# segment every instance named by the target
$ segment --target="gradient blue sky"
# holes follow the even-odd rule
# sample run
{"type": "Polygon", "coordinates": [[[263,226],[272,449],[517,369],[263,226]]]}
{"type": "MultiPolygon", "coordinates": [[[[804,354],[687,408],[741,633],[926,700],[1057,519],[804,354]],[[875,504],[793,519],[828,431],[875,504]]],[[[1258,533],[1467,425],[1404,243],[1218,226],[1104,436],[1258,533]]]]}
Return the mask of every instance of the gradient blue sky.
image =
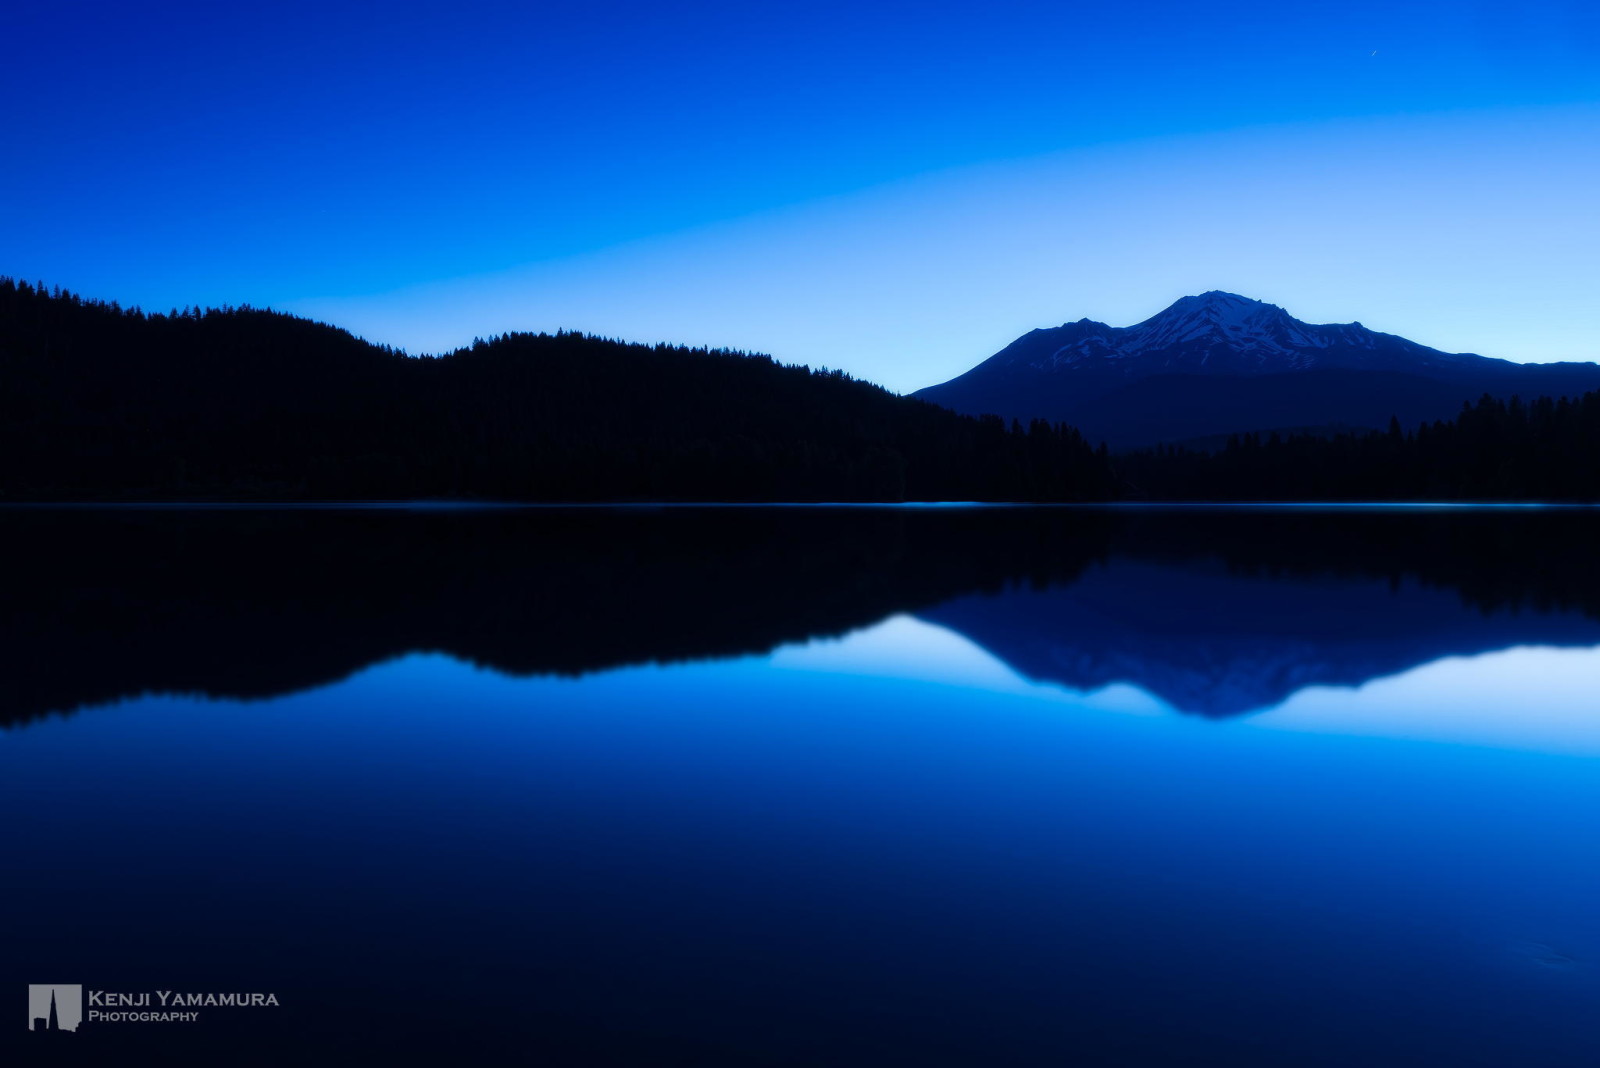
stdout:
{"type": "Polygon", "coordinates": [[[851,371],[902,390],[949,378],[1028,328],[1089,316],[1124,325],[1186,293],[1221,287],[1274,302],[1311,321],[1359,321],[1433,345],[1529,360],[1600,358],[1600,7],[1580,0],[1497,3],[985,3],[417,4],[32,4],[9,10],[0,44],[0,84],[10,103],[1,176],[0,271],[150,307],[247,302],[310,314],[414,351],[438,351],[500,330],[569,327],[632,338],[732,345],[851,371]]]}

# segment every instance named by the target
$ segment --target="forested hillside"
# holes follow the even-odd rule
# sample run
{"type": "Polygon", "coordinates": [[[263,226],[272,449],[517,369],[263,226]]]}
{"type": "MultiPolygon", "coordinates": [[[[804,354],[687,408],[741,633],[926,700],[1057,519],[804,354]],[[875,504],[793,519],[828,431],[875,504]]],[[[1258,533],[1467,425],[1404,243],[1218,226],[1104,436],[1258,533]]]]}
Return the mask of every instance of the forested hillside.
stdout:
{"type": "Polygon", "coordinates": [[[1600,391],[1574,399],[1503,400],[1484,395],[1475,405],[1465,405],[1456,419],[1420,425],[1409,432],[1394,419],[1387,431],[1320,435],[1235,435],[1215,453],[1162,447],[1117,459],[1125,495],[1158,499],[1231,500],[1600,501],[1600,391]]]}
{"type": "Polygon", "coordinates": [[[630,344],[572,333],[503,335],[439,357],[414,357],[360,340],[342,330],[279,313],[243,308],[146,313],[0,279],[0,492],[9,500],[81,498],[493,498],[527,500],[1064,500],[1105,498],[1112,489],[1106,460],[1070,428],[1038,422],[1027,428],[957,414],[830,371],[781,364],[768,357],[727,351],[630,344]]]}

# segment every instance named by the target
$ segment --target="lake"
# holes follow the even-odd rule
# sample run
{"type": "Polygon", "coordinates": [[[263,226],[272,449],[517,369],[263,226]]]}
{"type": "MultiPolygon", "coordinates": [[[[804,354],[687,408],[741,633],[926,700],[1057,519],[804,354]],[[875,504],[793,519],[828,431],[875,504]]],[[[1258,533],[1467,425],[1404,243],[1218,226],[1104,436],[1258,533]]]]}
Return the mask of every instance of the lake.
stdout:
{"type": "Polygon", "coordinates": [[[485,1063],[689,1065],[1593,1065],[1600,1017],[1600,512],[1531,509],[830,507],[675,508],[227,507],[0,510],[11,566],[0,619],[7,682],[0,699],[0,794],[10,815],[3,865],[13,985],[60,979],[92,990],[273,992],[277,1007],[203,1009],[194,1022],[87,1023],[74,1035],[25,1036],[54,1055],[146,1055],[224,1063],[485,1063]]]}

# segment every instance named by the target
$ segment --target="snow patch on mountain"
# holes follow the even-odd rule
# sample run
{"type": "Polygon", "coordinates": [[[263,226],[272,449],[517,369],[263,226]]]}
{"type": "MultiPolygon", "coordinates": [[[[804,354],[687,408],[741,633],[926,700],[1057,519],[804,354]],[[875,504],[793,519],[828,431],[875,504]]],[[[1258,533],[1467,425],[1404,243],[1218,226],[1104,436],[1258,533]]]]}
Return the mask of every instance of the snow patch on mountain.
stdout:
{"type": "Polygon", "coordinates": [[[1145,364],[1144,373],[1207,371],[1240,374],[1312,369],[1321,366],[1371,366],[1380,352],[1407,362],[1441,366],[1484,359],[1476,356],[1446,354],[1399,338],[1371,331],[1359,323],[1315,325],[1297,320],[1280,307],[1221,290],[1182,298],[1157,315],[1129,327],[1119,328],[1086,319],[1029,335],[1034,340],[1058,344],[1023,346],[1012,363],[1043,371],[1071,369],[1080,366],[1119,364],[1122,373],[1137,372],[1130,364],[1145,364]]]}

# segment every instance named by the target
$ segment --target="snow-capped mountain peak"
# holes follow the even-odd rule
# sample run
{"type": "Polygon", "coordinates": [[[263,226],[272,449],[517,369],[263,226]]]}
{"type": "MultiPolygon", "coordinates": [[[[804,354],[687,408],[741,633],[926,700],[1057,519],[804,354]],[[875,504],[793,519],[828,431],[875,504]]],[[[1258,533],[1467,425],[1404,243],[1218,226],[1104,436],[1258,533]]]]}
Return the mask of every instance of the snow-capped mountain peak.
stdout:
{"type": "Polygon", "coordinates": [[[1292,329],[1300,324],[1279,307],[1221,291],[1211,291],[1200,295],[1182,298],[1159,314],[1130,328],[1119,350],[1126,353],[1209,339],[1217,342],[1259,346],[1266,343],[1276,350],[1283,350],[1296,343],[1304,344],[1310,339],[1292,329]]]}
{"type": "Polygon", "coordinates": [[[1283,308],[1226,291],[1214,290],[1181,298],[1150,318],[1123,328],[1087,319],[1029,332],[962,375],[914,394],[964,413],[1066,421],[1113,445],[1190,440],[1239,431],[1317,427],[1386,427],[1393,416],[1406,423],[1455,417],[1462,405],[1484,395],[1576,396],[1600,386],[1600,365],[1526,366],[1472,354],[1448,353],[1355,323],[1313,325],[1295,318],[1283,308]]]}
{"type": "Polygon", "coordinates": [[[1173,317],[1202,317],[1221,322],[1241,322],[1262,312],[1275,312],[1283,315],[1283,310],[1277,306],[1220,290],[1212,290],[1204,293],[1180,298],[1151,320],[1173,317]]]}
{"type": "MultiPolygon", "coordinates": [[[[1122,364],[1124,373],[1209,373],[1256,374],[1305,369],[1334,362],[1345,364],[1392,341],[1355,323],[1319,326],[1298,321],[1279,306],[1216,290],[1181,298],[1155,316],[1129,327],[1115,328],[1085,320],[1040,334],[1056,334],[1060,343],[1046,350],[1031,344],[1024,363],[1039,370],[1098,365],[1110,360],[1122,364]]],[[[1419,354],[1446,355],[1401,341],[1419,354]]]]}

